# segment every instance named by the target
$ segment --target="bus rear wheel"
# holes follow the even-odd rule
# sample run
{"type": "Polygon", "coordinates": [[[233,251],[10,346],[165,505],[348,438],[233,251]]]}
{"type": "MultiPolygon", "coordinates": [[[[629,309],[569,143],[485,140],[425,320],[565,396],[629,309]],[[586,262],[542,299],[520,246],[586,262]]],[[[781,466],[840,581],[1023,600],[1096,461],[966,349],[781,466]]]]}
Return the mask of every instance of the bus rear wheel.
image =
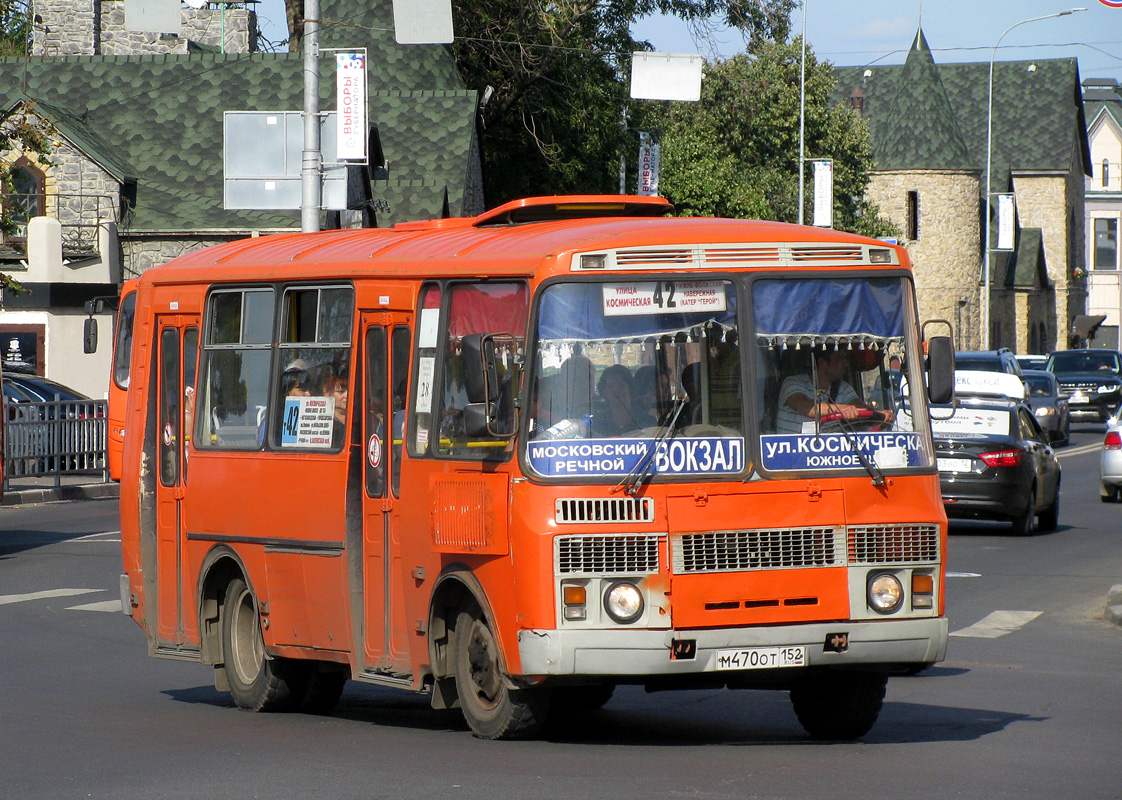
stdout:
{"type": "Polygon", "coordinates": [[[222,627],[224,664],[230,692],[238,707],[251,711],[291,711],[299,704],[308,675],[302,664],[283,658],[270,658],[265,651],[257,607],[253,593],[242,579],[236,578],[228,584],[224,601],[222,627]]]}
{"type": "Polygon", "coordinates": [[[790,697],[799,721],[813,738],[828,740],[853,740],[867,733],[876,721],[882,708],[887,682],[887,674],[852,672],[830,672],[802,679],[791,688],[790,697]]]}
{"type": "Polygon", "coordinates": [[[549,690],[511,688],[502,672],[499,656],[499,647],[484,613],[474,601],[470,601],[458,614],[453,637],[455,680],[462,712],[475,736],[486,739],[507,739],[530,738],[539,733],[545,721],[549,703],[549,690]]]}

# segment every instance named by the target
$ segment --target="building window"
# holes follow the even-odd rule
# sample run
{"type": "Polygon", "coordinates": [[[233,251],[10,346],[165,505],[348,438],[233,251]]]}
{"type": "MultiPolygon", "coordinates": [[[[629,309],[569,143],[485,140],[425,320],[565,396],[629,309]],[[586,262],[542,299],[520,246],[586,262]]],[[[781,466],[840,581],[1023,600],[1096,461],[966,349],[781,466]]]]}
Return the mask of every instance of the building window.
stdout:
{"type": "Polygon", "coordinates": [[[1108,159],[1103,159],[1102,164],[1102,185],[1104,188],[1108,186],[1109,182],[1109,163],[1108,159]]]}
{"type": "Polygon", "coordinates": [[[1099,270],[1118,270],[1118,249],[1117,245],[1118,231],[1118,218],[1095,218],[1094,223],[1094,269],[1099,270]]]}
{"type": "Polygon", "coordinates": [[[907,217],[906,238],[911,241],[917,241],[919,238],[919,192],[910,190],[907,194],[907,217]]]}
{"type": "Polygon", "coordinates": [[[14,233],[17,238],[26,238],[27,222],[33,217],[46,214],[45,189],[45,174],[24,158],[20,158],[11,168],[11,192],[8,199],[11,221],[16,227],[14,233]]]}

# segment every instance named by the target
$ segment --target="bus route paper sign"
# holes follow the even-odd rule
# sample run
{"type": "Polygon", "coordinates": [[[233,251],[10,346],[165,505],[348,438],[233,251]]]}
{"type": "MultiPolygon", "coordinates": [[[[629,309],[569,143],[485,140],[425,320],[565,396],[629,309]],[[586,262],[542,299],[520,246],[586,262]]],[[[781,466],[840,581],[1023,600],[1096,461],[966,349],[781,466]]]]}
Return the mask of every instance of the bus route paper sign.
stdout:
{"type": "Polygon", "coordinates": [[[726,310],[726,296],[723,281],[696,281],[684,280],[610,284],[605,284],[603,288],[603,312],[605,316],[621,316],[676,313],[680,314],[717,311],[722,312],[726,310]]]}
{"type": "Polygon", "coordinates": [[[280,442],[282,447],[292,447],[330,449],[332,443],[332,428],[334,417],[334,397],[322,397],[297,396],[285,398],[285,402],[280,442]]]}

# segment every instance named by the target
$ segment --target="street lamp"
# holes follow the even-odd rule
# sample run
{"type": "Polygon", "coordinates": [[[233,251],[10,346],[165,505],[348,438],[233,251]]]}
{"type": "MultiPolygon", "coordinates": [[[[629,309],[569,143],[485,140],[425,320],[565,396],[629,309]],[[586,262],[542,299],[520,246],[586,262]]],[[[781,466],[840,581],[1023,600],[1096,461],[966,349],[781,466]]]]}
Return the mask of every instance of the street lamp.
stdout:
{"type": "Polygon", "coordinates": [[[801,41],[800,94],[800,122],[798,167],[799,171],[798,206],[798,225],[804,224],[805,163],[805,73],[806,51],[806,13],[809,0],[803,0],[802,30],[801,41]]]}
{"type": "Polygon", "coordinates": [[[983,307],[981,336],[982,350],[991,349],[990,322],[991,280],[990,269],[990,217],[992,150],[993,95],[993,85],[994,63],[996,52],[1003,38],[1014,28],[1027,23],[1056,17],[1067,16],[1087,9],[1080,7],[1022,20],[1012,25],[1003,32],[993,47],[989,64],[986,161],[986,171],[984,211],[985,220],[984,229],[984,254],[982,266],[983,278],[983,307]]]}

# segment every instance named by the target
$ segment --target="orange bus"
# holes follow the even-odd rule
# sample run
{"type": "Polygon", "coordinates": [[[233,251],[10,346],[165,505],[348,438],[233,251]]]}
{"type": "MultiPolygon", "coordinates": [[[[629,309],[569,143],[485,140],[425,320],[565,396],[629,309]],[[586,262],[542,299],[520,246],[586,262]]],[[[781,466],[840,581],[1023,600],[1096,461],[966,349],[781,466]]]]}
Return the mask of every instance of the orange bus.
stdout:
{"type": "Polygon", "coordinates": [[[581,196],[518,200],[475,217],[243,240],[195,252],[144,272],[137,287],[121,492],[124,608],[146,632],[150,655],[214,665],[215,683],[243,709],[328,711],[350,679],[427,694],[434,708],[459,708],[477,737],[532,737],[550,714],[603,705],[617,686],[786,690],[806,731],[819,738],[854,738],[875,724],[890,674],[915,671],[944,658],[948,629],[943,607],[946,525],[926,408],[952,398],[953,345],[918,323],[911,271],[904,248],[829,230],[763,222],[667,217],[673,208],[659,197],[581,196]],[[798,391],[810,393],[815,406],[793,419],[798,391]]]}

